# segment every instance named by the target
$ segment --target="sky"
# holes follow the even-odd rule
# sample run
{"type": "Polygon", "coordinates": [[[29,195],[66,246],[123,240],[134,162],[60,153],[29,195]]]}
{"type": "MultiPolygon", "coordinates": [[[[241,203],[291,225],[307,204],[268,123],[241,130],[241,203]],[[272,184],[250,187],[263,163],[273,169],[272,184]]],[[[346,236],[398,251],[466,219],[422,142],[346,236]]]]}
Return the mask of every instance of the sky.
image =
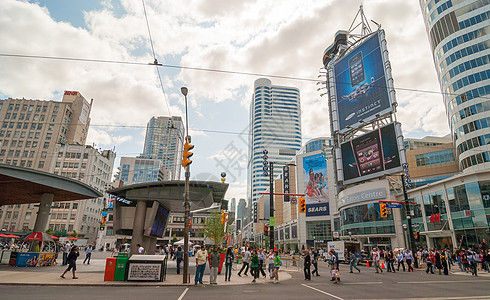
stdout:
{"type": "MultiPolygon", "coordinates": [[[[152,116],[184,115],[185,109],[180,87],[187,86],[190,135],[195,146],[190,179],[219,181],[220,173],[226,171],[229,185],[226,199],[246,197],[248,123],[253,84],[256,79],[267,76],[276,85],[294,86],[300,89],[301,99],[303,144],[312,138],[329,135],[328,104],[313,80],[271,78],[267,75],[317,79],[321,68],[323,51],[331,44],[337,30],[348,30],[362,2],[367,20],[373,20],[385,30],[398,104],[397,120],[402,123],[404,137],[418,138],[430,135],[441,136],[449,134],[447,119],[420,7],[417,1],[395,0],[285,0],[277,1],[229,0],[192,0],[172,1],[144,0],[148,21],[147,25],[142,0],[49,0],[25,1],[3,0],[0,18],[0,54],[79,58],[143,63],[139,65],[13,57],[0,55],[0,99],[13,98],[39,99],[60,101],[64,90],[79,91],[85,98],[94,100],[87,143],[103,149],[115,149],[118,158],[114,167],[118,168],[120,156],[136,156],[143,152],[146,124],[152,116]],[[163,90],[155,66],[147,65],[154,61],[148,29],[149,26],[156,58],[164,66],[159,68],[163,90]],[[234,74],[207,70],[242,72],[247,74],[234,74]]],[[[374,31],[377,25],[370,23],[374,31]]]]}

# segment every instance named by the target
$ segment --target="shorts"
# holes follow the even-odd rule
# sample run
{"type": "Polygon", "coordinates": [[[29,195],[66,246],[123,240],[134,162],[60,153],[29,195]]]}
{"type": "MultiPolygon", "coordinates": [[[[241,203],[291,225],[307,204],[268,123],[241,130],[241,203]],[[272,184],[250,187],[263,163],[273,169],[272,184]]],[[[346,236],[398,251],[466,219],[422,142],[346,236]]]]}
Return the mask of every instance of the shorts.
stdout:
{"type": "Polygon", "coordinates": [[[74,261],[68,261],[68,266],[67,271],[69,271],[73,269],[73,271],[76,271],[76,262],[74,261]]]}
{"type": "Polygon", "coordinates": [[[275,269],[278,270],[279,270],[280,267],[279,266],[275,266],[275,269]]]}

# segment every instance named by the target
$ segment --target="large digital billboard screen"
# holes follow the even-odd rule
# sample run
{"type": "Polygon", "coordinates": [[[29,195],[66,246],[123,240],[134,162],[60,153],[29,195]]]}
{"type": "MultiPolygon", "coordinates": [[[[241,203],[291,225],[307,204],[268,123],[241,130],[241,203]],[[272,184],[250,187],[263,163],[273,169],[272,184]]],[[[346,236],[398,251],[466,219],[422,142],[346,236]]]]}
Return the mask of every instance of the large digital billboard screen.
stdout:
{"type": "Polygon", "coordinates": [[[150,233],[150,236],[158,237],[162,237],[165,231],[169,213],[168,212],[163,206],[159,205],[154,219],[153,222],[150,233]]]}
{"type": "Polygon", "coordinates": [[[325,157],[321,154],[317,154],[303,157],[303,174],[305,190],[306,210],[306,216],[316,216],[329,215],[328,181],[327,176],[327,167],[325,157]]]}
{"type": "Polygon", "coordinates": [[[377,31],[356,48],[340,59],[333,66],[334,72],[339,132],[344,132],[352,128],[356,128],[373,119],[377,114],[382,115],[388,112],[392,111],[390,97],[387,86],[387,79],[385,67],[385,62],[383,58],[380,40],[380,32],[377,31]]]}
{"type": "Polygon", "coordinates": [[[341,144],[341,149],[344,184],[347,184],[359,181],[397,172],[402,170],[400,158],[400,150],[398,147],[395,122],[380,128],[341,144]]]}

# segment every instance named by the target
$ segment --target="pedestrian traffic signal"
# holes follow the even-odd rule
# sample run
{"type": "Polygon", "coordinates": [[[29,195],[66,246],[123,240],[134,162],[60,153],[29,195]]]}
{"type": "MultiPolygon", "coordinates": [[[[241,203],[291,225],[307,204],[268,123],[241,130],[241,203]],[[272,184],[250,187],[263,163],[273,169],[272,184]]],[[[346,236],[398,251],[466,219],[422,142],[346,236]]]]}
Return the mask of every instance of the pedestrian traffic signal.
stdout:
{"type": "Polygon", "coordinates": [[[193,156],[193,153],[189,151],[192,150],[194,147],[195,146],[189,143],[190,139],[186,138],[186,142],[184,146],[183,156],[182,161],[182,166],[185,168],[192,163],[192,160],[189,158],[193,156]]]}
{"type": "Polygon", "coordinates": [[[419,240],[419,232],[415,231],[414,232],[414,238],[415,240],[419,240]]]}
{"type": "Polygon", "coordinates": [[[266,225],[264,225],[264,235],[267,235],[268,233],[268,226],[266,225]]]}
{"type": "Polygon", "coordinates": [[[305,197],[299,197],[299,213],[306,213],[306,206],[305,197]]]}
{"type": "Polygon", "coordinates": [[[388,214],[387,210],[386,205],[385,203],[380,203],[380,214],[382,218],[387,218],[387,214],[388,214]]]}

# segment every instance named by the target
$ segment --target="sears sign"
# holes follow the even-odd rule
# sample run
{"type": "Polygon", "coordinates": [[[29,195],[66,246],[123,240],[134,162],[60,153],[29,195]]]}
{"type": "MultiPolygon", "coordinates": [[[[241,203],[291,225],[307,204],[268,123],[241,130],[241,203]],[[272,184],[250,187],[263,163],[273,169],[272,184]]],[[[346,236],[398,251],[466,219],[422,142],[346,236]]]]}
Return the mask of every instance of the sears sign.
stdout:
{"type": "Polygon", "coordinates": [[[329,203],[316,203],[314,204],[307,204],[306,207],[306,217],[320,216],[329,215],[329,203]]]}

